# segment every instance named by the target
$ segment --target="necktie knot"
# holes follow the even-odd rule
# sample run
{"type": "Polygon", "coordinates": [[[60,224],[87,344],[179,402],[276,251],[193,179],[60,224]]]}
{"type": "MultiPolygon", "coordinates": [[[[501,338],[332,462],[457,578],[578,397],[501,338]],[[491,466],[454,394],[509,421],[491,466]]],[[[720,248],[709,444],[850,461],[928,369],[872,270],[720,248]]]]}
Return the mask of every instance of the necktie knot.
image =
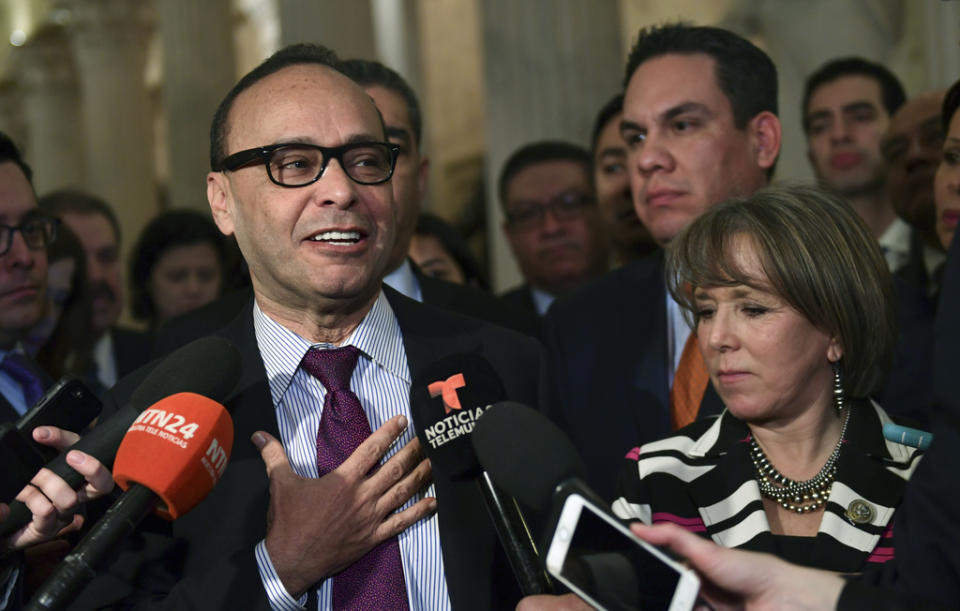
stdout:
{"type": "Polygon", "coordinates": [[[310,349],[304,357],[302,363],[303,369],[318,379],[329,392],[349,390],[349,383],[360,353],[355,346],[346,346],[339,348],[324,350],[310,349]]]}

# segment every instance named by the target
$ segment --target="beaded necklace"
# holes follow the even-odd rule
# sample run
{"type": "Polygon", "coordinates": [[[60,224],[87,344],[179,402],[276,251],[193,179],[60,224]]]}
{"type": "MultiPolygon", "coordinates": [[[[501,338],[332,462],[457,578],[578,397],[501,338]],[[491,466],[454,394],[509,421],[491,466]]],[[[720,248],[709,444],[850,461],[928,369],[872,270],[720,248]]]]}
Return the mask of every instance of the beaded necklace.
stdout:
{"type": "Polygon", "coordinates": [[[803,481],[794,481],[781,474],[772,464],[758,444],[755,436],[751,435],[750,449],[751,459],[757,473],[757,478],[761,494],[777,503],[782,507],[800,514],[813,512],[824,506],[829,495],[836,473],[836,465],[849,420],[849,409],[846,409],[839,440],[825,464],[813,478],[803,481]]]}

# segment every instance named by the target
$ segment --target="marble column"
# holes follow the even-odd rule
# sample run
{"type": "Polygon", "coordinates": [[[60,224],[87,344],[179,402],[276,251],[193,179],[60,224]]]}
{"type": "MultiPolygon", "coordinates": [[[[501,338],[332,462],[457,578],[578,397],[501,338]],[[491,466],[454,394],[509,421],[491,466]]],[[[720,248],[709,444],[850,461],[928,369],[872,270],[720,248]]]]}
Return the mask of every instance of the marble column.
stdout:
{"type": "Polygon", "coordinates": [[[524,144],[543,139],[561,139],[587,146],[594,116],[604,102],[620,90],[624,62],[619,21],[619,3],[615,0],[584,2],[580,0],[485,0],[483,4],[486,111],[488,240],[494,289],[500,291],[520,282],[521,278],[501,229],[502,218],[496,185],[501,166],[510,153],[524,144]]]}
{"type": "Polygon", "coordinates": [[[209,169],[209,131],[212,118],[219,102],[236,81],[232,37],[231,0],[157,0],[157,14],[163,54],[164,77],[163,82],[163,99],[167,140],[166,151],[169,169],[168,202],[171,207],[208,211],[205,187],[205,177],[209,169]]]}
{"type": "Polygon", "coordinates": [[[130,246],[142,227],[158,210],[155,172],[152,109],[144,79],[147,47],[152,25],[152,2],[141,0],[74,0],[66,5],[71,9],[70,35],[80,82],[85,147],[88,171],[86,188],[92,193],[105,199],[116,211],[124,238],[122,248],[125,258],[130,246]]]}
{"type": "Polygon", "coordinates": [[[23,90],[23,108],[27,125],[27,140],[24,144],[25,154],[34,171],[34,185],[39,196],[60,188],[84,186],[86,171],[78,89],[75,69],[66,33],[61,26],[48,25],[36,33],[26,44],[15,51],[17,68],[23,90]]]}
{"type": "Polygon", "coordinates": [[[19,84],[12,78],[0,79],[0,131],[12,139],[22,151],[25,145],[27,132],[22,105],[22,92],[19,84]]]}

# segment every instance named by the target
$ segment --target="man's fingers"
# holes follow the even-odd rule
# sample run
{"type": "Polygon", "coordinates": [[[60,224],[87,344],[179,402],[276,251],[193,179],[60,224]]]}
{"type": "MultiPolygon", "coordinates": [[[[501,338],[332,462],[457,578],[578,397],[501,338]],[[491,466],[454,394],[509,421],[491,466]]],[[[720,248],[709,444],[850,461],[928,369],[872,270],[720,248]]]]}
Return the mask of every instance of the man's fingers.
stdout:
{"type": "Polygon", "coordinates": [[[31,480],[30,484],[20,493],[29,492],[33,489],[52,503],[56,512],[63,515],[70,514],[75,511],[78,503],[76,492],[60,477],[46,468],[42,468],[31,480]]]}
{"type": "Polygon", "coordinates": [[[376,532],[374,544],[378,544],[384,540],[397,535],[417,522],[434,514],[437,508],[436,498],[428,497],[419,501],[410,507],[400,512],[390,515],[381,523],[376,532]]]}
{"type": "Polygon", "coordinates": [[[407,425],[407,418],[401,415],[390,419],[368,437],[357,448],[338,469],[346,478],[356,480],[364,477],[380,460],[398,437],[403,433],[407,425]]]}
{"type": "Polygon", "coordinates": [[[55,448],[62,451],[70,447],[80,439],[79,435],[70,431],[51,426],[39,426],[33,429],[32,434],[33,439],[38,442],[55,448]]]}
{"type": "Polygon", "coordinates": [[[380,497],[377,502],[376,511],[385,515],[401,506],[422,489],[429,480],[432,472],[432,468],[428,459],[423,459],[415,468],[404,476],[380,497]]]}
{"type": "Polygon", "coordinates": [[[268,478],[273,478],[274,474],[289,473],[293,473],[287,456],[280,441],[264,431],[257,431],[252,435],[251,439],[255,446],[259,449],[266,468],[268,478]]]}

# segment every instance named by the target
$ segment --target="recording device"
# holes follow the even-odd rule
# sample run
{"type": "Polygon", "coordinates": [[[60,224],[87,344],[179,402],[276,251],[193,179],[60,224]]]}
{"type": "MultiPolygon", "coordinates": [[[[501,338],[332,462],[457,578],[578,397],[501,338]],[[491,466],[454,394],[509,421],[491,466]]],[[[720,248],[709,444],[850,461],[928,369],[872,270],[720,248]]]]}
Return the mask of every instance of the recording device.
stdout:
{"type": "MultiPolygon", "coordinates": [[[[224,338],[208,336],[189,343],[171,353],[149,372],[132,394],[128,402],[109,418],[102,422],[70,448],[82,451],[96,458],[108,468],[112,465],[118,448],[128,429],[142,412],[167,396],[181,392],[192,392],[217,400],[223,400],[228,397],[240,375],[240,354],[236,347],[224,338]]],[[[10,513],[0,526],[0,537],[8,536],[29,522],[33,516],[23,503],[14,500],[9,507],[10,513]]],[[[84,478],[67,464],[66,451],[45,466],[78,490],[85,482],[84,478]]]]}
{"type": "Polygon", "coordinates": [[[564,498],[546,555],[546,565],[549,572],[587,602],[598,609],[614,611],[641,609],[645,611],[689,611],[696,601],[700,582],[696,574],[651,545],[638,538],[614,516],[577,491],[570,491],[564,498]]]}
{"type": "Polygon", "coordinates": [[[475,481],[481,492],[489,515],[523,594],[528,595],[550,593],[552,589],[550,580],[540,563],[536,548],[516,500],[502,492],[491,480],[479,463],[471,442],[471,435],[486,410],[495,402],[502,400],[505,394],[502,383],[490,364],[481,355],[464,353],[448,356],[431,365],[419,374],[411,386],[411,409],[420,441],[431,463],[435,475],[453,481],[475,481]]]}
{"type": "Polygon", "coordinates": [[[39,401],[14,423],[3,423],[0,427],[0,464],[4,465],[0,478],[0,501],[9,502],[25,487],[41,467],[57,456],[58,452],[53,448],[34,442],[31,431],[38,426],[49,425],[79,433],[100,413],[103,404],[79,377],[66,375],[50,387],[39,401]]]}
{"type": "Polygon", "coordinates": [[[637,539],[610,511],[608,504],[582,482],[585,468],[576,448],[558,427],[539,412],[519,403],[504,401],[491,407],[474,429],[473,442],[478,458],[495,482],[526,504],[542,510],[554,509],[543,538],[548,571],[578,595],[600,609],[658,609],[673,611],[690,609],[696,598],[699,583],[696,575],[670,559],[662,552],[637,539]],[[655,599],[663,604],[654,607],[655,599]]]}
{"type": "Polygon", "coordinates": [[[888,422],[883,425],[882,433],[885,439],[920,449],[925,450],[929,447],[933,439],[932,433],[917,429],[903,426],[888,422]]]}
{"type": "Polygon", "coordinates": [[[166,397],[143,412],[129,428],[117,451],[113,475],[119,486],[125,491],[103,517],[65,559],[37,592],[27,609],[62,609],[74,600],[76,595],[96,573],[99,563],[153,510],[166,519],[176,519],[191,509],[210,492],[225,470],[233,444],[233,425],[231,417],[221,404],[198,394],[186,392],[166,397]]]}

